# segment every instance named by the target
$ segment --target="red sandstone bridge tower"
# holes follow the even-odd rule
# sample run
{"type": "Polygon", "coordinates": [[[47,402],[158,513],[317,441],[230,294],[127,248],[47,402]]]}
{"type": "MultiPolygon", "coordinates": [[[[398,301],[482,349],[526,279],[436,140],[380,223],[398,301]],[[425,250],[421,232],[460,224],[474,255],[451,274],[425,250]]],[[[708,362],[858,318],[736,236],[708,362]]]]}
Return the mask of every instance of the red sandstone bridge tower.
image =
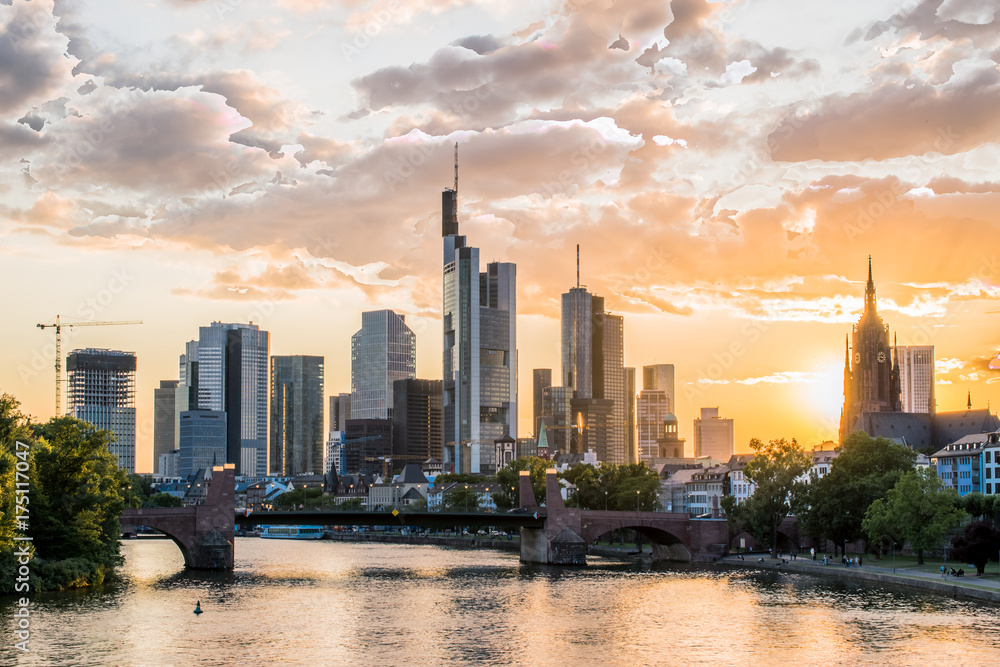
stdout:
{"type": "Polygon", "coordinates": [[[138,526],[144,526],[160,531],[172,539],[182,551],[186,568],[215,570],[232,569],[234,565],[235,466],[228,464],[213,467],[206,498],[202,504],[183,508],[154,508],[130,509],[123,512],[120,518],[123,534],[134,534],[138,526]]]}

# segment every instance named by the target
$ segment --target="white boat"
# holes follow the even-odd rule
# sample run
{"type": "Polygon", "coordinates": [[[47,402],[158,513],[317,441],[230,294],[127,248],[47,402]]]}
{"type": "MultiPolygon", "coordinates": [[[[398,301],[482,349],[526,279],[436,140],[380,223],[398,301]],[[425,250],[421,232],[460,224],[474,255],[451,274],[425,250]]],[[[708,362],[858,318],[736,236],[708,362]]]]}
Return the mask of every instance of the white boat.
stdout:
{"type": "Polygon", "coordinates": [[[262,530],[260,537],[264,538],[281,539],[321,539],[323,535],[323,529],[319,526],[262,526],[262,530]]]}

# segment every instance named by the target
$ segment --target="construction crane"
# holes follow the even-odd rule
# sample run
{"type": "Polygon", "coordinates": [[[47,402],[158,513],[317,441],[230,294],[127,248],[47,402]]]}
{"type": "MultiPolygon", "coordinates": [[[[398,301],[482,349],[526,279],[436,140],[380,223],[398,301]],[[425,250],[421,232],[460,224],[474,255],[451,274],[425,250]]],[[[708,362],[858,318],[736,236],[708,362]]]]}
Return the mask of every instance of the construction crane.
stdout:
{"type": "Polygon", "coordinates": [[[125,325],[142,324],[142,320],[136,321],[93,321],[70,323],[62,323],[58,314],[54,324],[37,324],[36,326],[43,330],[47,328],[55,328],[56,336],[55,375],[56,375],[55,386],[56,395],[55,400],[55,417],[60,416],[61,408],[62,359],[61,352],[61,331],[63,327],[105,326],[112,325],[125,325]]]}

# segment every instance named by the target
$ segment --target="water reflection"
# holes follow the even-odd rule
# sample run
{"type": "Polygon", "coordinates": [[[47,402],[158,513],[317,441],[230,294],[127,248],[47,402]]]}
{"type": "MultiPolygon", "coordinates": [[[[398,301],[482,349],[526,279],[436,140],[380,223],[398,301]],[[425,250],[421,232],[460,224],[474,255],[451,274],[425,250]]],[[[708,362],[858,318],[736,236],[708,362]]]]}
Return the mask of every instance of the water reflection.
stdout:
{"type": "MultiPolygon", "coordinates": [[[[796,575],[683,565],[649,566],[599,562],[583,570],[521,565],[515,553],[447,549],[427,546],[274,541],[238,537],[236,569],[231,573],[185,572],[178,549],[169,541],[130,541],[122,547],[128,560],[122,583],[102,590],[35,596],[32,652],[21,664],[243,664],[247,663],[338,664],[480,663],[485,664],[739,664],[813,662],[914,665],[951,660],[961,665],[996,664],[994,648],[1000,640],[1000,614],[996,608],[881,588],[870,589],[796,575]],[[199,617],[192,613],[197,600],[206,612],[199,617]]],[[[17,658],[6,643],[0,650],[0,664],[13,664],[17,658]]],[[[10,600],[3,600],[6,629],[10,629],[10,600]]]]}

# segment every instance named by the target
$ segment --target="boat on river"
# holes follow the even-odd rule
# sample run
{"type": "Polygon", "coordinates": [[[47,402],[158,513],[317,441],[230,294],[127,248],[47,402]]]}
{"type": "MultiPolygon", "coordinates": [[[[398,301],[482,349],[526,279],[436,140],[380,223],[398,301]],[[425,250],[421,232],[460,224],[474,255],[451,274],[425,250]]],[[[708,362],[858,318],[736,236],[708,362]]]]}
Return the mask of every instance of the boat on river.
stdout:
{"type": "Polygon", "coordinates": [[[261,526],[260,537],[264,538],[279,539],[297,539],[301,540],[312,539],[321,539],[323,536],[323,528],[319,526],[308,526],[304,525],[294,526],[266,526],[261,526]]]}

